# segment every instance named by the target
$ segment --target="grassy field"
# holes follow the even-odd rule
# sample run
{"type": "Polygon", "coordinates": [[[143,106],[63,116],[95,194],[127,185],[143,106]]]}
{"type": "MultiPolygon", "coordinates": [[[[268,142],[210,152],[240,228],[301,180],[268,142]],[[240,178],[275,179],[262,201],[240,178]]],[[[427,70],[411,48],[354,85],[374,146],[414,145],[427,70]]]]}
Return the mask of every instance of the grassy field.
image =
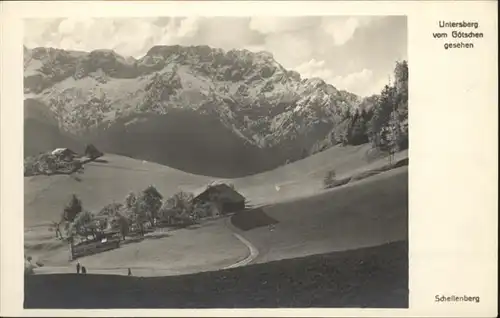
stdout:
{"type": "MultiPolygon", "coordinates": [[[[146,236],[139,242],[123,244],[118,249],[79,258],[79,262],[86,267],[89,273],[114,274],[125,275],[128,267],[132,269],[134,275],[145,276],[166,276],[200,272],[220,269],[233,264],[245,258],[249,252],[245,245],[239,241],[225,225],[225,219],[207,221],[195,226],[146,236]]],[[[45,266],[36,269],[35,274],[68,273],[74,273],[76,261],[68,262],[69,252],[68,247],[63,244],[57,248],[50,249],[49,243],[41,243],[45,249],[40,254],[32,247],[31,256],[42,262],[45,266]]]]}
{"type": "Polygon", "coordinates": [[[232,224],[241,231],[241,235],[254,244],[260,252],[256,262],[266,262],[285,258],[289,258],[376,245],[408,238],[408,167],[402,167],[341,187],[332,189],[319,194],[300,199],[287,201],[239,213],[232,217],[232,224]],[[269,224],[274,224],[274,229],[270,230],[269,224]]]}
{"type": "Polygon", "coordinates": [[[342,252],[325,254],[248,266],[234,269],[170,277],[143,278],[106,275],[81,275],[71,274],[49,275],[35,275],[25,278],[25,308],[66,308],[75,309],[98,308],[242,308],[342,307],[408,308],[408,249],[406,240],[380,246],[342,252]]]}
{"type": "MultiPolygon", "coordinates": [[[[324,191],[322,181],[327,170],[335,169],[339,177],[357,175],[387,164],[386,158],[370,160],[367,156],[368,146],[335,147],[326,151],[268,172],[240,179],[229,180],[255,206],[254,210],[240,214],[235,220],[240,229],[226,227],[223,220],[208,222],[199,228],[177,230],[153,239],[146,239],[141,242],[125,245],[116,250],[86,257],[81,260],[91,273],[124,275],[129,266],[137,276],[164,276],[184,274],[223,268],[246,257],[249,252],[246,246],[232,235],[231,230],[239,231],[241,235],[257,247],[259,254],[255,262],[259,263],[380,244],[407,239],[407,224],[408,184],[407,167],[403,167],[337,188],[324,191]],[[272,232],[267,226],[270,222],[277,224],[272,232]]],[[[72,193],[76,193],[83,201],[84,208],[95,211],[114,200],[122,200],[130,190],[138,191],[153,183],[166,197],[180,189],[192,191],[203,187],[214,178],[190,174],[156,164],[114,155],[105,155],[101,161],[87,165],[83,174],[75,176],[38,176],[25,178],[25,252],[46,265],[36,271],[45,274],[74,272],[74,265],[68,262],[68,247],[54,239],[46,224],[60,216],[61,209],[72,193]]],[[[406,158],[407,152],[398,154],[398,158],[406,158]]]]}
{"type": "MultiPolygon", "coordinates": [[[[334,147],[301,160],[278,168],[273,170],[244,178],[231,180],[237,189],[241,189],[241,192],[249,199],[252,204],[257,206],[271,204],[293,199],[304,198],[323,192],[323,179],[328,171],[335,169],[338,179],[355,175],[384,166],[388,162],[386,158],[372,157],[369,155],[371,147],[367,145],[358,146],[334,147]]],[[[397,154],[395,159],[400,160],[408,157],[408,152],[404,151],[397,154]]]]}
{"type": "Polygon", "coordinates": [[[200,186],[209,182],[212,178],[190,174],[154,163],[145,162],[121,156],[107,154],[98,162],[93,162],[86,164],[84,173],[75,175],[37,176],[24,178],[25,222],[25,228],[47,223],[60,218],[62,209],[74,192],[82,201],[85,209],[96,212],[106,205],[114,201],[122,202],[130,191],[140,191],[152,184],[158,187],[159,191],[165,195],[175,194],[179,188],[200,186]]]}

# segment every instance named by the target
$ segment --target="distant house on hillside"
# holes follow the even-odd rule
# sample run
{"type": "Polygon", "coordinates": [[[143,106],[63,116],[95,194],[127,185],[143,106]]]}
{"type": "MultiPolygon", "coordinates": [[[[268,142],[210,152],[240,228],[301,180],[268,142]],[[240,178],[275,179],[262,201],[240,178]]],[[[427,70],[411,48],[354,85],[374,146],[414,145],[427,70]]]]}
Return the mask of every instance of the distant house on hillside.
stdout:
{"type": "Polygon", "coordinates": [[[68,148],[55,148],[57,149],[53,150],[51,154],[61,159],[68,160],[72,160],[77,154],[77,153],[68,148]]]}
{"type": "Polygon", "coordinates": [[[245,207],[245,197],[239,193],[234,189],[226,184],[209,185],[203,192],[194,197],[193,202],[194,208],[197,212],[203,216],[216,216],[243,210],[245,207]]]}

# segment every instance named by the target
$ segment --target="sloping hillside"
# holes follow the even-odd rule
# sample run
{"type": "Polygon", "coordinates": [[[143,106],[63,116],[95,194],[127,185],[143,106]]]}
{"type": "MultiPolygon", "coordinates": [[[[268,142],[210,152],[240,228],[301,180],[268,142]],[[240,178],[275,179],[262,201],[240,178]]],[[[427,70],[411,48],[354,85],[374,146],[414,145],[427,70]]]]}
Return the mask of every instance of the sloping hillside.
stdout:
{"type": "MultiPolygon", "coordinates": [[[[383,156],[369,145],[362,145],[358,146],[339,146],[333,147],[323,152],[317,153],[306,158],[280,167],[273,170],[242,178],[234,179],[230,181],[250,199],[252,204],[256,206],[269,204],[302,197],[307,197],[322,192],[324,187],[323,180],[328,171],[335,170],[338,179],[355,175],[384,166],[387,162],[387,158],[383,156]]],[[[395,160],[400,160],[408,157],[408,151],[401,151],[395,155],[395,160]]]]}
{"type": "Polygon", "coordinates": [[[242,229],[241,235],[254,244],[259,251],[257,262],[267,262],[281,259],[298,257],[335,251],[347,250],[370,246],[374,246],[395,241],[408,239],[408,167],[401,167],[351,184],[306,197],[270,205],[239,213],[232,217],[232,222],[235,227],[242,229]],[[274,224],[273,229],[268,226],[274,224]]]}
{"type": "MultiPolygon", "coordinates": [[[[359,146],[335,147],[296,162],[257,175],[236,179],[222,179],[192,174],[153,163],[116,155],[107,154],[98,162],[86,164],[84,173],[75,175],[37,176],[24,178],[25,227],[57,220],[60,216],[61,210],[74,192],[82,200],[85,209],[96,211],[114,201],[122,201],[130,191],[139,191],[152,184],[165,196],[170,196],[179,190],[192,191],[198,190],[214,180],[227,181],[233,183],[239,192],[246,196],[252,205],[266,204],[296,197],[311,195],[322,190],[322,181],[327,170],[336,169],[339,176],[386,163],[384,158],[370,162],[369,145],[359,146]]],[[[405,157],[405,151],[397,156],[405,157]]]]}
{"type": "Polygon", "coordinates": [[[168,195],[177,192],[178,188],[200,186],[208,183],[211,179],[207,177],[190,174],[174,169],[156,164],[120,156],[107,154],[98,161],[86,164],[84,173],[73,175],[38,176],[24,177],[25,222],[25,227],[57,220],[61,217],[61,210],[74,192],[82,201],[85,209],[92,211],[98,211],[107,204],[124,200],[125,196],[131,191],[139,191],[152,184],[156,186],[162,194],[168,195]]]}
{"type": "Polygon", "coordinates": [[[132,122],[118,121],[112,127],[92,138],[99,149],[116,149],[114,153],[155,162],[165,163],[170,167],[195,174],[228,177],[255,173],[275,167],[285,160],[277,156],[271,156],[271,151],[267,152],[256,146],[243,141],[228,128],[221,123],[218,118],[208,114],[202,115],[190,110],[171,110],[167,115],[146,115],[136,116],[132,122]]]}
{"type": "Polygon", "coordinates": [[[171,277],[127,277],[115,275],[77,275],[73,274],[45,275],[33,275],[25,279],[24,308],[44,308],[90,309],[95,308],[225,308],[332,308],[336,307],[353,308],[408,308],[408,249],[407,242],[397,242],[381,246],[274,262],[221,271],[171,277]]]}

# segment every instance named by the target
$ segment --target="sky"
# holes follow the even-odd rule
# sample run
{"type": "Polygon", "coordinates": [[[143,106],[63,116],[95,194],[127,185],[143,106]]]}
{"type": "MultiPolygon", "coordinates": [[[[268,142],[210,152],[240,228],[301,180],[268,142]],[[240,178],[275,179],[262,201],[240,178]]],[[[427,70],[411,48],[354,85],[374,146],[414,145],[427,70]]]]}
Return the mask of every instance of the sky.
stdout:
{"type": "Polygon", "coordinates": [[[297,71],[305,78],[319,77],[338,88],[363,96],[368,96],[379,92],[388,81],[393,72],[396,61],[407,59],[407,19],[403,16],[359,16],[243,17],[194,17],[125,18],[87,18],[29,19],[25,20],[24,44],[29,48],[40,47],[51,47],[72,50],[91,51],[97,49],[111,49],[124,56],[142,57],[153,45],[206,45],[227,50],[236,49],[247,49],[251,51],[266,51],[272,53],[276,61],[288,69],[297,71]]]}

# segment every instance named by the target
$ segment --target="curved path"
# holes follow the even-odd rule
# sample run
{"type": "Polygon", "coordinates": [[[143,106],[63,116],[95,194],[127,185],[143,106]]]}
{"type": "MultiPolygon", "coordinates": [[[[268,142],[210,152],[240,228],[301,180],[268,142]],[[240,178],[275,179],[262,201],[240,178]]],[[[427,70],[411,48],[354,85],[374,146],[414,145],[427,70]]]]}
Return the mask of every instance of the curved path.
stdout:
{"type": "Polygon", "coordinates": [[[225,267],[222,269],[227,269],[234,268],[247,265],[256,259],[259,254],[259,250],[249,241],[239,234],[240,230],[235,227],[231,222],[231,216],[227,216],[225,220],[225,224],[228,229],[232,232],[234,236],[248,248],[249,252],[248,256],[241,260],[231,265],[225,267]]]}
{"type": "Polygon", "coordinates": [[[238,239],[244,244],[246,245],[250,252],[250,254],[244,259],[238,262],[224,268],[225,269],[235,268],[238,267],[247,265],[251,263],[259,254],[259,252],[255,246],[254,246],[247,240],[240,235],[236,233],[233,233],[236,237],[238,239]]]}
{"type": "MultiPolygon", "coordinates": [[[[93,274],[104,274],[127,275],[128,268],[131,269],[134,276],[169,276],[186,274],[181,271],[177,271],[171,268],[151,267],[143,267],[132,266],[128,267],[92,267],[91,270],[93,274]]],[[[243,259],[237,262],[222,268],[223,269],[229,269],[247,265],[251,263],[259,254],[258,249],[247,240],[237,233],[232,234],[247,247],[250,253],[243,259]]],[[[51,266],[34,268],[37,274],[67,273],[74,273],[75,269],[73,265],[68,266],[51,266]]]]}
{"type": "MultiPolygon", "coordinates": [[[[131,269],[134,276],[169,276],[186,274],[182,271],[180,271],[170,268],[155,267],[133,266],[128,267],[124,266],[120,266],[116,267],[93,267],[88,270],[95,274],[104,274],[127,275],[128,268],[131,269]]],[[[249,253],[245,258],[227,266],[220,268],[223,269],[229,269],[244,266],[249,264],[256,259],[259,254],[259,252],[254,245],[237,233],[232,233],[238,240],[244,244],[249,251],[249,253]]],[[[75,269],[73,264],[68,266],[52,266],[40,267],[34,268],[37,274],[68,273],[74,273],[75,269]]]]}

